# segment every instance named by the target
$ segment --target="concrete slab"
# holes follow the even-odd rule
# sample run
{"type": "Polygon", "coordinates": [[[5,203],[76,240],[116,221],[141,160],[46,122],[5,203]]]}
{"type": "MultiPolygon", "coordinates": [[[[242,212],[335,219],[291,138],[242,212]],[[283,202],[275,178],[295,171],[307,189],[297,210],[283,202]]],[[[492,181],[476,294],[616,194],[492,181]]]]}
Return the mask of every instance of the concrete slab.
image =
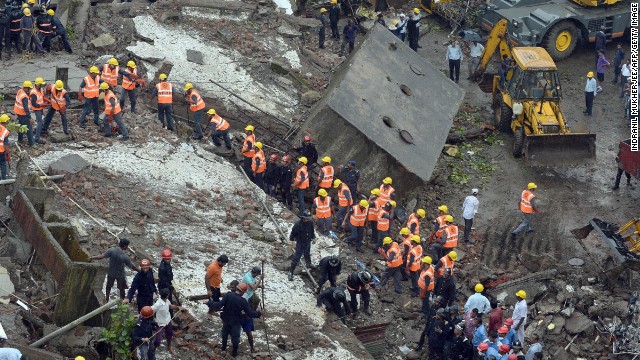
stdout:
{"type": "Polygon", "coordinates": [[[73,174],[81,171],[86,168],[90,166],[90,163],[83,158],[77,154],[69,154],[51,163],[48,168],[48,174],[61,174],[68,173],[73,174]]]}
{"type": "Polygon", "coordinates": [[[51,83],[55,82],[56,67],[64,68],[68,68],[69,81],[65,84],[65,88],[70,91],[77,91],[83,78],[87,75],[88,69],[77,66],[77,56],[61,52],[52,57],[37,58],[26,62],[18,62],[11,65],[10,71],[0,71],[0,84],[4,84],[4,88],[0,88],[0,93],[11,96],[15,96],[15,94],[25,80],[29,80],[34,81],[35,77],[39,76],[44,78],[47,83],[51,83]]]}
{"type": "Polygon", "coordinates": [[[8,301],[11,294],[15,292],[14,286],[11,280],[7,269],[1,266],[0,267],[0,301],[8,301]]]}

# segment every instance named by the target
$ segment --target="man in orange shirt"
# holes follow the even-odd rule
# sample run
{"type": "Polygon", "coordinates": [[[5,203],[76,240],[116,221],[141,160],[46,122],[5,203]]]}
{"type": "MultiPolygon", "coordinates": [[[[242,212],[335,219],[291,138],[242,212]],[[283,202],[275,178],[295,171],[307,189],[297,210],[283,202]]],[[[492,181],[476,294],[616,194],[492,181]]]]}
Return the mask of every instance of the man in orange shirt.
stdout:
{"type": "Polygon", "coordinates": [[[222,280],[222,269],[229,261],[228,257],[224,254],[222,254],[208,266],[205,277],[205,284],[207,288],[207,293],[214,302],[219,302],[221,296],[220,287],[222,280]]]}

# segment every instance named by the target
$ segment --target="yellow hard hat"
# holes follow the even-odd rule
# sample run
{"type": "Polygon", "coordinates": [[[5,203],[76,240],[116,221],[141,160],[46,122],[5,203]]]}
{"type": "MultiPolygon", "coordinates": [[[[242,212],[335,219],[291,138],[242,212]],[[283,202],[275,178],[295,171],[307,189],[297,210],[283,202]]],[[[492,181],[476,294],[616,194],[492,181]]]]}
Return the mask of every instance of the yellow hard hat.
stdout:
{"type": "Polygon", "coordinates": [[[411,237],[411,241],[418,243],[421,243],[421,239],[419,235],[414,235],[411,237]]]}
{"type": "Polygon", "coordinates": [[[522,298],[522,299],[526,299],[527,294],[526,293],[524,290],[519,290],[516,294],[516,296],[522,298]]]}
{"type": "Polygon", "coordinates": [[[392,179],[389,177],[387,177],[383,179],[383,184],[392,184],[392,179]]]}
{"type": "Polygon", "coordinates": [[[379,196],[381,193],[379,188],[375,188],[371,190],[371,194],[374,195],[375,195],[379,196]]]}
{"type": "Polygon", "coordinates": [[[396,25],[400,22],[396,19],[394,19],[392,22],[393,25],[396,25]]]}
{"type": "Polygon", "coordinates": [[[538,188],[537,187],[537,185],[536,184],[532,182],[533,183],[529,183],[527,187],[529,190],[534,189],[538,188]]]}
{"type": "Polygon", "coordinates": [[[426,217],[426,213],[424,209],[418,209],[417,212],[416,212],[419,217],[424,218],[426,217]]]}
{"type": "Polygon", "coordinates": [[[587,73],[587,77],[589,78],[593,78],[594,74],[591,70],[590,72],[587,73]]]}
{"type": "Polygon", "coordinates": [[[318,195],[321,196],[327,196],[328,194],[326,190],[324,189],[319,189],[318,191],[318,195]]]}
{"type": "Polygon", "coordinates": [[[419,14],[420,12],[421,11],[417,8],[414,8],[413,11],[415,14],[419,14]]]}
{"type": "Polygon", "coordinates": [[[440,211],[444,212],[446,215],[448,212],[448,207],[446,205],[442,205],[437,208],[440,211]]]}
{"type": "Polygon", "coordinates": [[[254,131],[255,129],[253,125],[247,125],[244,130],[247,131],[254,131]]]}
{"type": "Polygon", "coordinates": [[[9,121],[10,119],[9,115],[5,114],[2,114],[0,117],[0,123],[5,123],[9,121]]]}
{"type": "Polygon", "coordinates": [[[82,356],[76,356],[74,360],[84,360],[86,359],[82,356]]]}
{"type": "Polygon", "coordinates": [[[21,8],[25,9],[23,8],[26,8],[30,6],[26,3],[23,3],[21,7],[21,8]]]}
{"type": "Polygon", "coordinates": [[[127,62],[127,67],[129,67],[135,69],[137,66],[135,62],[130,60],[130,61],[127,62]]]}
{"type": "Polygon", "coordinates": [[[53,9],[49,9],[47,12],[48,15],[53,16],[55,15],[55,11],[53,9]]]}
{"type": "Polygon", "coordinates": [[[453,216],[449,215],[445,216],[444,220],[445,222],[449,222],[450,223],[454,221],[454,220],[453,216]]]}
{"type": "Polygon", "coordinates": [[[62,90],[64,87],[64,85],[63,81],[60,80],[56,80],[55,85],[56,90],[62,90]]]}
{"type": "Polygon", "coordinates": [[[31,12],[29,8],[24,8],[23,13],[26,16],[31,16],[31,12]]]}
{"type": "Polygon", "coordinates": [[[396,207],[397,204],[396,201],[392,200],[390,200],[389,203],[392,207],[396,207]]]}
{"type": "Polygon", "coordinates": [[[458,256],[456,252],[455,251],[451,251],[448,253],[448,257],[449,256],[451,260],[456,261],[458,256]]]}
{"type": "Polygon", "coordinates": [[[333,187],[336,188],[338,188],[342,182],[340,179],[335,179],[333,183],[333,187]]]}
{"type": "Polygon", "coordinates": [[[261,150],[263,146],[264,145],[260,142],[256,142],[255,145],[255,147],[261,150]]]}
{"type": "Polygon", "coordinates": [[[95,66],[91,66],[89,72],[92,73],[99,74],[100,72],[100,70],[95,66]]]}
{"type": "Polygon", "coordinates": [[[484,291],[484,287],[481,283],[477,283],[479,284],[476,284],[474,288],[475,292],[480,293],[484,291]]]}
{"type": "Polygon", "coordinates": [[[331,163],[331,158],[328,156],[326,156],[322,158],[322,161],[327,163],[331,163]]]}
{"type": "Polygon", "coordinates": [[[298,157],[298,162],[300,162],[306,165],[308,163],[308,159],[305,157],[300,157],[299,159],[298,157]]]}
{"type": "Polygon", "coordinates": [[[159,76],[160,81],[161,80],[165,80],[167,79],[167,75],[163,73],[162,72],[159,76]]]}
{"type": "Polygon", "coordinates": [[[186,83],[184,87],[184,90],[187,91],[190,89],[192,89],[194,87],[192,83],[186,83]]]}
{"type": "Polygon", "coordinates": [[[116,58],[113,58],[109,59],[108,63],[109,65],[118,66],[119,64],[117,59],[116,58]]]}
{"type": "Polygon", "coordinates": [[[369,206],[369,204],[366,199],[365,201],[364,199],[362,200],[360,200],[359,204],[361,207],[368,208],[369,206]]]}
{"type": "Polygon", "coordinates": [[[31,4],[35,4],[36,2],[36,0],[28,0],[28,3],[31,4]]]}
{"type": "Polygon", "coordinates": [[[331,4],[333,5],[337,4],[337,0],[331,0],[331,4]]]}
{"type": "Polygon", "coordinates": [[[405,227],[400,230],[400,234],[403,235],[409,235],[411,233],[409,229],[405,227]]]}
{"type": "Polygon", "coordinates": [[[105,82],[101,82],[103,83],[100,83],[99,89],[102,90],[108,90],[109,88],[109,84],[105,82]]]}
{"type": "Polygon", "coordinates": [[[320,13],[323,13],[327,11],[326,8],[321,8],[320,11],[320,13]]]}
{"type": "Polygon", "coordinates": [[[215,109],[212,108],[208,110],[207,113],[207,114],[211,115],[215,115],[216,113],[215,109]]]}
{"type": "Polygon", "coordinates": [[[382,244],[385,245],[391,244],[392,242],[392,238],[390,237],[385,237],[383,240],[382,244]]]}
{"type": "Polygon", "coordinates": [[[432,264],[432,258],[430,256],[426,256],[422,258],[422,263],[432,264]]]}
{"type": "Polygon", "coordinates": [[[26,88],[33,88],[33,86],[32,82],[27,80],[23,82],[23,86],[21,87],[26,88]]]}
{"type": "Polygon", "coordinates": [[[35,84],[38,85],[44,85],[45,83],[44,79],[41,77],[37,77],[35,80],[35,84]]]}

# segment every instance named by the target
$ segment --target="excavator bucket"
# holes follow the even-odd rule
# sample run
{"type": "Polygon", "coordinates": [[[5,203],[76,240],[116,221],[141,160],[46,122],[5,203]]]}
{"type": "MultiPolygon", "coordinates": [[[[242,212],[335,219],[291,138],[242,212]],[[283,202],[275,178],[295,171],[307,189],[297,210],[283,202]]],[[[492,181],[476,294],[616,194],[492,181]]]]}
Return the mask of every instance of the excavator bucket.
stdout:
{"type": "Polygon", "coordinates": [[[596,134],[589,134],[572,133],[568,134],[526,135],[523,146],[523,153],[526,160],[530,162],[538,162],[542,164],[557,163],[563,163],[570,164],[576,162],[583,162],[595,159],[595,144],[596,134]]]}
{"type": "Polygon", "coordinates": [[[481,90],[486,93],[492,93],[493,91],[495,74],[486,72],[481,74],[480,75],[477,71],[474,75],[474,79],[479,79],[478,85],[481,90]]]}

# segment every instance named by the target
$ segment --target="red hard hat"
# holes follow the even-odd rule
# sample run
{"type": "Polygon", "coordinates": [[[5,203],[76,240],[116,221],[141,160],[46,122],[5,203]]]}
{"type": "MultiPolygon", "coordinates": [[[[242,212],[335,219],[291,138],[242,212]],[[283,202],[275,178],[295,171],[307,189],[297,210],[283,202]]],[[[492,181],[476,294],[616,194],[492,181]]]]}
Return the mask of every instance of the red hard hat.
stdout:
{"type": "Polygon", "coordinates": [[[513,326],[514,322],[512,318],[508,318],[504,321],[504,325],[509,326],[513,326]]]}
{"type": "Polygon", "coordinates": [[[149,318],[153,316],[154,315],[154,311],[151,306],[144,306],[141,310],[141,315],[145,318],[149,318]]]}
{"type": "Polygon", "coordinates": [[[146,259],[142,259],[140,262],[140,267],[143,268],[148,268],[152,265],[151,264],[150,260],[146,259]]]}
{"type": "Polygon", "coordinates": [[[510,354],[508,358],[508,360],[517,360],[517,355],[514,354],[510,354]]]}
{"type": "Polygon", "coordinates": [[[501,346],[500,344],[499,350],[503,352],[508,353],[510,350],[510,346],[507,344],[502,344],[501,346]]]}
{"type": "Polygon", "coordinates": [[[286,155],[284,157],[283,155],[282,161],[286,163],[287,163],[291,162],[292,158],[290,157],[292,156],[286,155]]]}
{"type": "Polygon", "coordinates": [[[237,290],[244,294],[247,291],[248,287],[246,283],[240,282],[237,286],[237,290]]]}
{"type": "Polygon", "coordinates": [[[503,334],[507,334],[509,330],[507,326],[503,326],[498,329],[498,333],[503,334]]]}
{"type": "Polygon", "coordinates": [[[274,162],[278,160],[278,155],[276,154],[272,154],[270,157],[270,161],[274,161],[274,162]]]}
{"type": "Polygon", "coordinates": [[[167,249],[164,249],[161,254],[161,257],[164,259],[170,259],[172,258],[172,254],[171,250],[167,249]]]}
{"type": "Polygon", "coordinates": [[[311,141],[311,137],[307,135],[305,135],[303,139],[305,141],[311,141]]]}
{"type": "Polygon", "coordinates": [[[488,343],[484,342],[483,342],[476,348],[481,351],[485,351],[488,350],[489,346],[488,343]]]}

